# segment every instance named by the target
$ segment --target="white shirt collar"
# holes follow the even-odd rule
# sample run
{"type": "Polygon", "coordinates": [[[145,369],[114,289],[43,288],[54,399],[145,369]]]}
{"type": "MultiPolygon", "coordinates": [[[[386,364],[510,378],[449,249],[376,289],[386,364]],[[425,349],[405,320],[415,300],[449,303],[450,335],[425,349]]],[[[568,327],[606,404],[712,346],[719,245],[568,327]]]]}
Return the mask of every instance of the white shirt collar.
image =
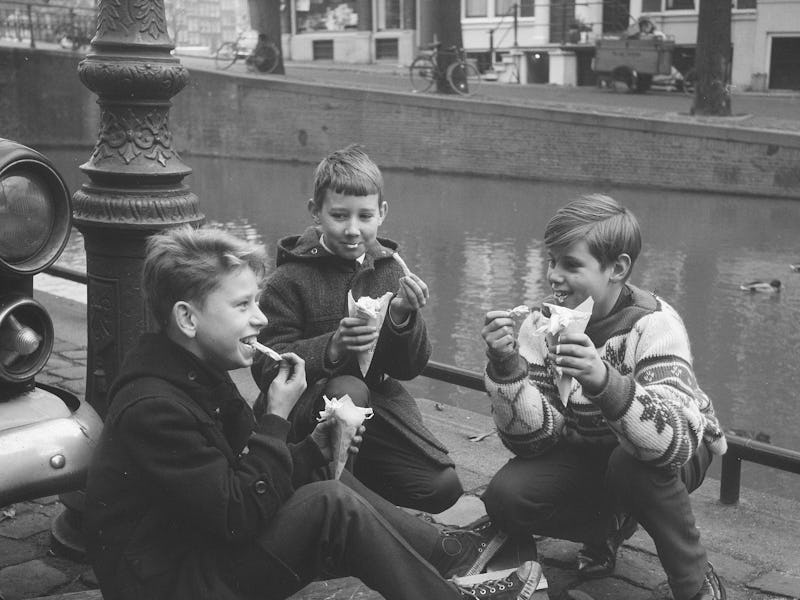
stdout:
{"type": "MultiPolygon", "coordinates": [[[[324,234],[321,234],[319,241],[323,248],[331,254],[335,254],[326,244],[324,238],[324,234]]],[[[363,264],[366,254],[366,252],[355,259],[359,264],[363,264]]]]}

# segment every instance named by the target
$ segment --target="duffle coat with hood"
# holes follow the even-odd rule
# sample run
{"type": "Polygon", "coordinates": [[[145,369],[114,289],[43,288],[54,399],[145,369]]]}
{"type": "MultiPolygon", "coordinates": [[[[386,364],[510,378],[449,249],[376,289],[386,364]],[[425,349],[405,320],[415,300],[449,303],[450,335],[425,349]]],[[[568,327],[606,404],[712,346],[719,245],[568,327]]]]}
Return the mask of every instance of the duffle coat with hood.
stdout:
{"type": "Polygon", "coordinates": [[[325,467],[326,461],[316,444],[308,438],[295,445],[286,443],[291,424],[277,415],[265,414],[257,418],[239,393],[227,372],[215,371],[163,334],[145,334],[128,354],[109,393],[110,405],[88,475],[84,520],[89,556],[106,600],[176,599],[239,600],[249,596],[240,591],[236,576],[236,562],[265,551],[261,568],[284,568],[254,541],[296,489],[311,480],[316,469],[325,467]]]}
{"type": "MultiPolygon", "coordinates": [[[[378,297],[398,290],[402,269],[392,256],[397,249],[396,242],[379,237],[367,250],[363,262],[344,259],[329,252],[320,243],[321,230],[309,226],[302,235],[285,236],[278,244],[277,269],[269,275],[260,305],[269,322],[258,338],[280,353],[293,352],[305,359],[308,387],[298,405],[307,404],[310,396],[321,394],[321,384],[334,376],[351,375],[363,379],[370,390],[371,406],[391,427],[436,464],[446,468],[454,465],[445,446],[425,427],[417,402],[397,380],[410,380],[420,375],[432,353],[425,322],[420,312],[411,313],[409,321],[401,327],[395,326],[387,315],[382,326],[369,370],[363,377],[356,356],[351,355],[334,365],[327,359],[327,349],[340,321],[348,314],[347,297],[351,289],[355,300],[362,296],[378,297]]],[[[263,393],[265,361],[263,356],[257,357],[252,370],[256,382],[261,382],[263,393]]]]}

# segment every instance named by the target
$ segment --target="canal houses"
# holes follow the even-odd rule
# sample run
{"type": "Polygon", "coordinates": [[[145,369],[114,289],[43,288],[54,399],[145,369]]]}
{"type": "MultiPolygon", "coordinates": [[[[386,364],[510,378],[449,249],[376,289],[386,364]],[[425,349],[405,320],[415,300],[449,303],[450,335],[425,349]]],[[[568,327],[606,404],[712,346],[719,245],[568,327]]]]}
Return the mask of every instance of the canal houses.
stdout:
{"type": "MultiPolygon", "coordinates": [[[[623,35],[644,15],[676,43],[672,64],[684,74],[693,64],[697,36],[698,0],[461,0],[461,23],[464,48],[487,78],[514,83],[547,83],[563,85],[595,85],[596,79],[591,67],[597,38],[623,35]]],[[[352,64],[382,62],[397,65],[410,65],[420,46],[433,41],[435,0],[288,0],[282,3],[283,50],[286,61],[329,61],[352,64]]],[[[732,0],[732,57],[731,84],[741,90],[800,89],[800,3],[775,0],[732,0]]],[[[211,49],[247,28],[247,0],[173,0],[166,3],[168,21],[175,31],[176,45],[207,45],[211,49]]]]}

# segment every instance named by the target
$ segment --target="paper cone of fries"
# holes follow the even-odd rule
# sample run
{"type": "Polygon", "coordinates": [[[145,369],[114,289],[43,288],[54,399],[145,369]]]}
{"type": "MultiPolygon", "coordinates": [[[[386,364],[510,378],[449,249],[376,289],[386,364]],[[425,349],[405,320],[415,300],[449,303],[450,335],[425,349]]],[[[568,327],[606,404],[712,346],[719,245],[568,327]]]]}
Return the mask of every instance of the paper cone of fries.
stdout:
{"type": "Polygon", "coordinates": [[[349,451],[352,441],[363,421],[372,417],[374,411],[370,408],[362,408],[355,405],[349,395],[345,395],[338,399],[329,399],[324,395],[325,408],[319,414],[319,421],[334,419],[331,428],[331,441],[333,478],[338,480],[345,467],[349,456],[349,451]]]}
{"type": "MultiPolygon", "coordinates": [[[[379,333],[384,320],[393,294],[391,292],[387,292],[379,298],[372,298],[368,296],[363,296],[356,300],[353,298],[352,291],[348,291],[348,314],[352,317],[359,317],[367,320],[367,323],[375,327],[379,333]]],[[[369,349],[359,354],[358,359],[360,370],[363,376],[365,376],[370,366],[375,350],[377,344],[377,340],[369,349]]]]}
{"type": "MultiPolygon", "coordinates": [[[[548,341],[556,341],[561,334],[580,333],[584,332],[591,316],[594,302],[590,296],[576,308],[572,309],[557,305],[547,303],[543,304],[550,309],[550,317],[544,319],[544,324],[536,331],[548,335],[548,341]]],[[[573,384],[573,377],[563,375],[560,367],[555,367],[556,375],[556,383],[562,403],[566,407],[573,384]]]]}

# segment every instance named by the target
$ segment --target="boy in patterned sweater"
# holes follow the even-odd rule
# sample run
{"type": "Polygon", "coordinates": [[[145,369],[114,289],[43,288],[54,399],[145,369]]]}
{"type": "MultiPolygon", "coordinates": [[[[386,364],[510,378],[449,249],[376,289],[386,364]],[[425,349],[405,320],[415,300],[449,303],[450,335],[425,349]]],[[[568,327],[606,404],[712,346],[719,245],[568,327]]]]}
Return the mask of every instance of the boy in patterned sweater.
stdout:
{"type": "Polygon", "coordinates": [[[667,302],[626,282],[642,246],[640,228],[633,214],[606,195],[587,195],[562,207],[546,226],[544,240],[549,256],[547,277],[553,293],[545,302],[574,309],[590,296],[595,303],[585,332],[546,336],[541,333],[549,315],[547,307],[532,312],[516,333],[510,311],[488,311],[482,333],[488,348],[485,379],[499,436],[515,456],[495,474],[482,499],[495,525],[515,535],[542,535],[583,542],[577,561],[578,574],[585,578],[602,577],[613,573],[618,546],[635,532],[638,521],[653,539],[675,600],[725,599],[725,590],[706,558],[688,495],[701,484],[714,455],[724,454],[727,444],[711,403],[696,381],[688,336],[681,318],[667,302]],[[572,378],[571,388],[563,402],[554,378],[560,374],[572,378]]]}

